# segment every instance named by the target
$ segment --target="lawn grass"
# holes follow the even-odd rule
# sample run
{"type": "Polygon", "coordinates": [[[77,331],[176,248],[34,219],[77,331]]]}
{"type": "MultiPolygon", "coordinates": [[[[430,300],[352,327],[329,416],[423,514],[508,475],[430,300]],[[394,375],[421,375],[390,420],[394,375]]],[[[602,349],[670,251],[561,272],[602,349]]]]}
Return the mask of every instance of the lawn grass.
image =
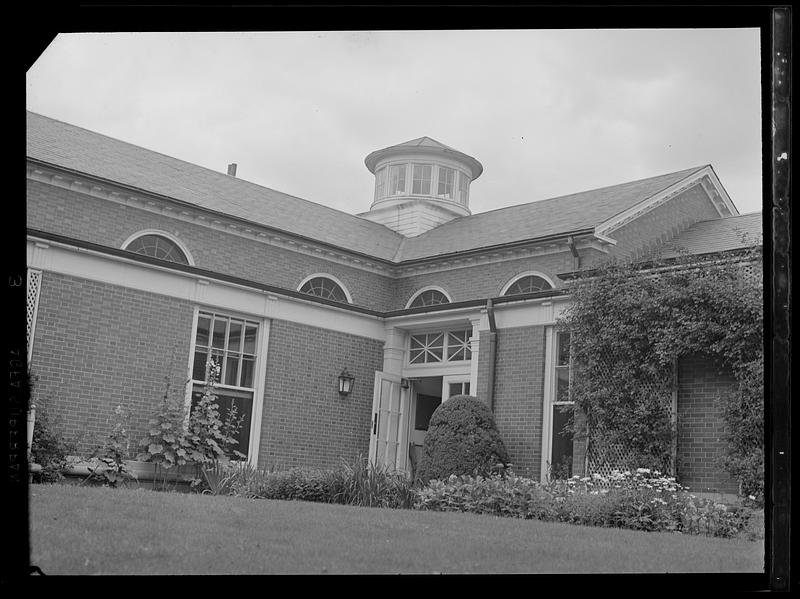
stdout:
{"type": "Polygon", "coordinates": [[[369,508],[301,502],[250,500],[233,497],[61,485],[33,485],[30,498],[31,562],[47,574],[264,574],[277,573],[593,573],[763,572],[763,541],[729,540],[694,536],[587,527],[467,514],[369,508]]]}

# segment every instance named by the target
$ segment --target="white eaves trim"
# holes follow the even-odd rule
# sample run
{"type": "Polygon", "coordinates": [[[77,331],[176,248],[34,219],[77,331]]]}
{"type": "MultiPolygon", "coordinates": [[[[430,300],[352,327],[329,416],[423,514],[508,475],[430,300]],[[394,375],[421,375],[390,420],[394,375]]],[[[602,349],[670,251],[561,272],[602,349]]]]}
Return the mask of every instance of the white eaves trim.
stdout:
{"type": "Polygon", "coordinates": [[[595,230],[596,235],[604,236],[634,219],[654,209],[680,193],[699,183],[709,196],[721,217],[740,214],[736,208],[710,165],[708,165],[640,203],[620,213],[598,225],[595,230]]]}
{"type": "Polygon", "coordinates": [[[383,341],[385,337],[382,318],[335,307],[283,296],[238,284],[174,270],[96,251],[29,236],[27,242],[27,267],[167,296],[204,306],[231,311],[257,318],[276,319],[383,341]]]}

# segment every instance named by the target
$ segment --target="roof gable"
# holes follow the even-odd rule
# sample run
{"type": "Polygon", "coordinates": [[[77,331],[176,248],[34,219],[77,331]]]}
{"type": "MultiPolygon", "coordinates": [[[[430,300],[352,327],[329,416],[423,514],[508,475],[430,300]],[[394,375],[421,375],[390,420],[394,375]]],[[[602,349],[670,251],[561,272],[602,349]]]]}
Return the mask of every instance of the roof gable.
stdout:
{"type": "Polygon", "coordinates": [[[672,258],[685,253],[696,255],[729,251],[760,245],[763,243],[763,212],[757,212],[697,222],[666,244],[659,253],[662,258],[672,258]]]}

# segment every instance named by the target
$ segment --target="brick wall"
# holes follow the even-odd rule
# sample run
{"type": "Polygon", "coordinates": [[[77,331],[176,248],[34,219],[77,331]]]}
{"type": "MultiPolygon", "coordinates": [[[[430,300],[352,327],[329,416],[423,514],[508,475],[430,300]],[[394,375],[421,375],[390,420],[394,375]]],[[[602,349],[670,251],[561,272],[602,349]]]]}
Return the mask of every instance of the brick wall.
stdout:
{"type": "Polygon", "coordinates": [[[360,454],[368,456],[375,370],[381,370],[383,362],[383,344],[378,341],[282,321],[272,321],[267,360],[266,386],[259,456],[259,465],[286,467],[298,466],[331,467],[339,465],[342,459],[352,461],[360,454]],[[356,377],[354,391],[344,399],[338,393],[338,375],[345,366],[356,377]]]}
{"type": "Polygon", "coordinates": [[[528,271],[538,271],[548,276],[560,287],[556,274],[573,271],[572,255],[566,250],[561,253],[535,257],[523,258],[490,264],[483,264],[446,271],[404,277],[396,280],[394,309],[402,309],[416,291],[429,285],[438,285],[447,291],[454,302],[499,296],[503,287],[511,278],[528,271]]]}
{"type": "Polygon", "coordinates": [[[137,442],[145,435],[147,419],[158,407],[165,391],[166,376],[174,389],[182,398],[187,369],[193,310],[189,303],[167,297],[45,271],[42,278],[31,366],[36,379],[33,397],[37,404],[44,405],[59,422],[68,437],[82,435],[81,452],[87,452],[111,430],[113,409],[119,404],[132,413],[130,427],[131,449],[135,454],[137,442]]]}
{"type": "Polygon", "coordinates": [[[696,185],[629,223],[608,234],[612,238],[617,240],[617,245],[611,248],[611,255],[625,259],[630,258],[637,259],[678,235],[696,222],[720,217],[718,213],[700,185],[696,185]]]}
{"type": "Polygon", "coordinates": [[[682,359],[678,366],[678,411],[677,474],[678,482],[696,492],[714,492],[735,493],[739,485],[722,470],[717,461],[723,454],[725,446],[725,430],[718,401],[718,397],[735,387],[735,380],[729,372],[720,372],[720,367],[707,357],[697,355],[682,359]]]}
{"type": "Polygon", "coordinates": [[[119,249],[131,235],[146,229],[164,230],[176,236],[186,245],[198,267],[296,291],[301,281],[309,275],[320,272],[335,276],[348,288],[355,304],[381,310],[395,304],[390,278],[359,269],[269,245],[188,222],[30,180],[27,189],[27,226],[119,249]]]}
{"type": "MultiPolygon", "coordinates": [[[[516,473],[520,475],[538,478],[540,472],[543,397],[544,389],[545,328],[541,326],[498,329],[494,399],[494,417],[516,473]]],[[[488,345],[481,341],[479,357],[479,375],[478,398],[486,399],[486,376],[489,366],[488,360],[489,356],[488,345]]]]}

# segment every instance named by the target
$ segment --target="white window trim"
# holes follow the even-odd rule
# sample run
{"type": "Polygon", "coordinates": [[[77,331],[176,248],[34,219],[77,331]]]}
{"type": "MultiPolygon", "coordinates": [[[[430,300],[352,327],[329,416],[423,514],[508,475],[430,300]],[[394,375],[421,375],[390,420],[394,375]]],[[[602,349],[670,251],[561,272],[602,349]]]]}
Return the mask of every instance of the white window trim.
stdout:
{"type": "Polygon", "coordinates": [[[132,242],[141,237],[147,235],[154,235],[163,237],[168,239],[177,245],[179,249],[183,252],[190,266],[195,266],[195,262],[193,257],[186,246],[183,241],[176,236],[166,231],[153,229],[139,231],[128,237],[121,247],[122,249],[126,249],[132,242]]]}
{"type": "Polygon", "coordinates": [[[452,303],[452,298],[446,290],[439,286],[434,285],[430,285],[422,288],[416,291],[408,301],[405,307],[407,310],[415,300],[418,296],[426,292],[434,290],[440,292],[447,298],[448,302],[452,303]]]}
{"type": "Polygon", "coordinates": [[[184,401],[187,418],[191,408],[192,394],[195,383],[193,376],[194,357],[196,346],[197,327],[200,311],[219,313],[227,317],[243,319],[258,323],[258,330],[256,362],[254,372],[254,385],[252,389],[219,384],[214,386],[223,389],[232,389],[253,392],[253,402],[251,410],[251,421],[247,463],[255,468],[258,464],[258,455],[260,446],[261,426],[265,388],[266,368],[271,320],[256,316],[210,306],[194,306],[192,328],[184,396],[184,401]]]}
{"type": "Polygon", "coordinates": [[[551,277],[539,271],[528,271],[516,275],[509,280],[501,289],[500,296],[504,296],[510,287],[520,279],[530,276],[536,276],[541,278],[550,284],[553,289],[555,289],[556,285],[551,277]]]}
{"type": "Polygon", "coordinates": [[[300,291],[306,283],[315,278],[323,278],[328,279],[336,283],[343,291],[349,304],[353,303],[352,297],[347,287],[336,277],[327,273],[315,273],[304,278],[297,287],[297,291],[300,291]]]}
{"type": "MultiPolygon", "coordinates": [[[[431,370],[435,368],[441,369],[441,374],[453,374],[453,370],[470,372],[472,357],[472,346],[471,342],[474,329],[468,325],[463,327],[450,327],[439,329],[428,329],[409,331],[405,340],[404,371],[419,369],[431,370]],[[423,362],[411,363],[411,337],[419,335],[428,335],[429,334],[442,334],[443,338],[442,342],[443,354],[442,360],[437,362],[423,362]],[[467,331],[466,347],[470,350],[470,359],[460,360],[450,360],[446,359],[448,344],[448,333],[467,331]]],[[[436,374],[427,374],[424,376],[439,376],[436,374]]]]}
{"type": "MultiPolygon", "coordinates": [[[[574,405],[575,401],[556,401],[556,384],[557,378],[556,374],[557,358],[556,354],[557,344],[557,332],[555,326],[548,326],[545,331],[545,363],[544,386],[542,418],[542,443],[540,477],[541,482],[547,482],[548,471],[552,461],[552,450],[553,428],[552,407],[560,405],[574,405]]],[[[572,377],[572,370],[570,361],[570,382],[572,377]]]]}

